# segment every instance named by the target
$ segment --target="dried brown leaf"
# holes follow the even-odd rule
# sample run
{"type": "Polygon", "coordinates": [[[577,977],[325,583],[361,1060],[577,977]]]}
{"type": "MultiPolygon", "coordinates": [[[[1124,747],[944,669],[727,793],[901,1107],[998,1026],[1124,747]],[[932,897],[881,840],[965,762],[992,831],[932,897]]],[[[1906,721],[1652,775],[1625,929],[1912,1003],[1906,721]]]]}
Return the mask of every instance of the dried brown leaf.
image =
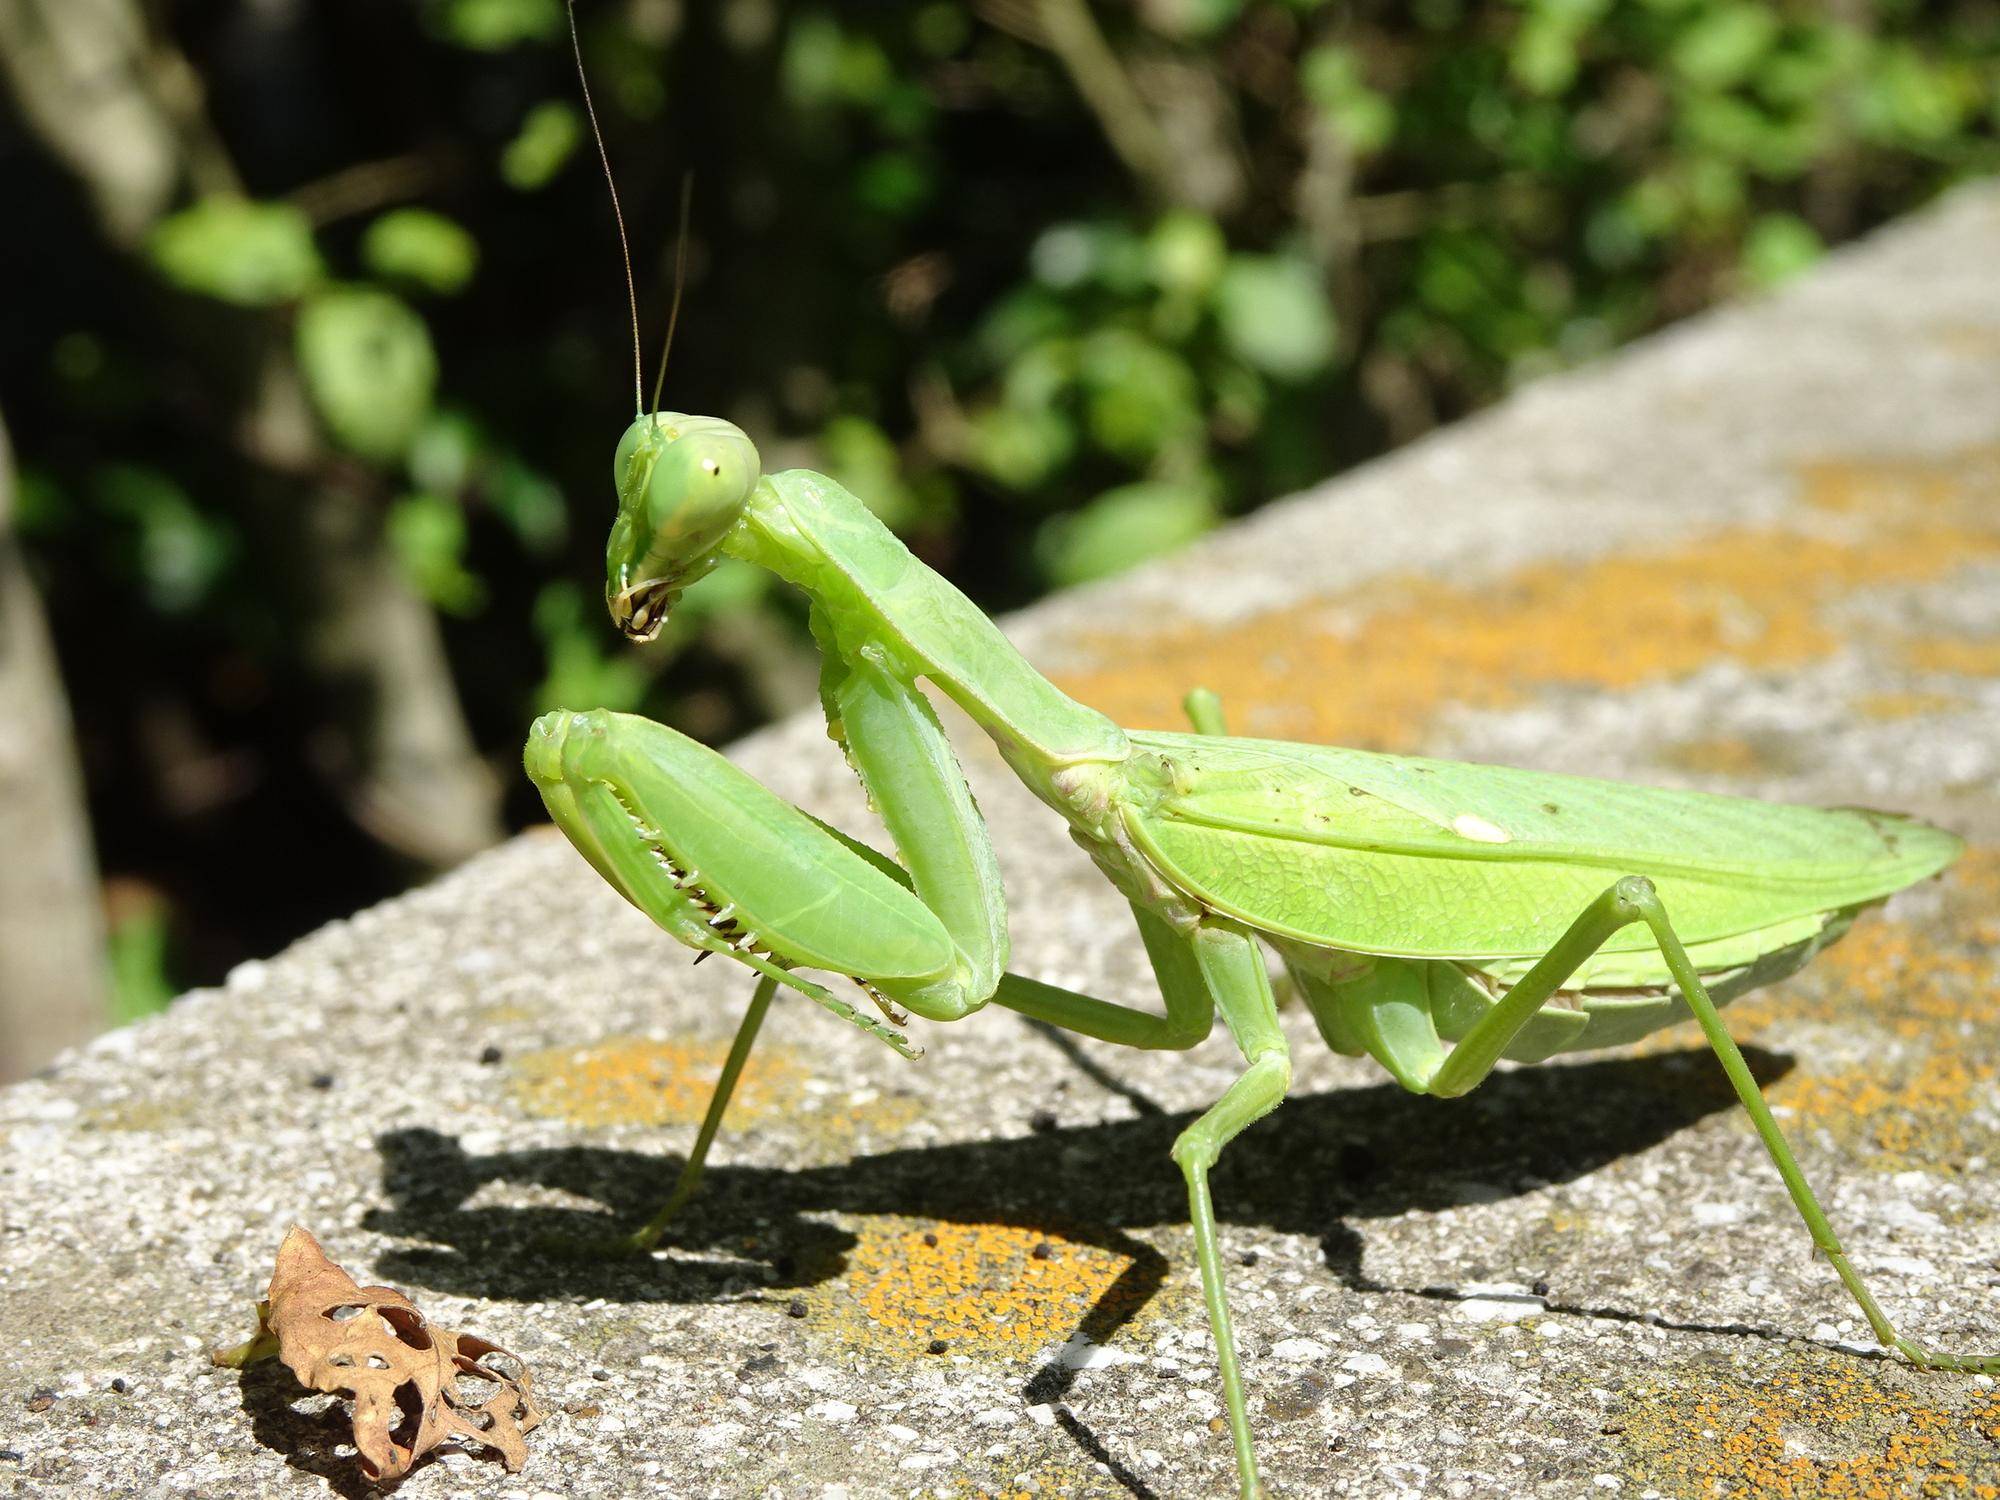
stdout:
{"type": "Polygon", "coordinates": [[[241,1363],[259,1356],[273,1339],[277,1356],[308,1389],[350,1397],[355,1438],[364,1477],[376,1482],[400,1479],[425,1454],[449,1440],[477,1443],[497,1451],[509,1472],[520,1470],[526,1459],[525,1435],[543,1420],[524,1363],[483,1338],[433,1327],[410,1299],[392,1288],[358,1286],[302,1227],[293,1226],[281,1246],[265,1303],[259,1305],[259,1336],[237,1352],[218,1352],[218,1362],[241,1363]],[[484,1398],[458,1385],[461,1375],[492,1386],[484,1398]]]}

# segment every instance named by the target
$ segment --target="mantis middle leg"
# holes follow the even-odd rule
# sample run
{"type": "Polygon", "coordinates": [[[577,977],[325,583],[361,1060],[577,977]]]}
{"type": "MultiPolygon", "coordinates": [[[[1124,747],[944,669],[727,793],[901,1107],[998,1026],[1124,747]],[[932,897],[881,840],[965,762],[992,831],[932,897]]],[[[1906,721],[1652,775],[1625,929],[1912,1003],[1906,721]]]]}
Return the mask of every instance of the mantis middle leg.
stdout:
{"type": "Polygon", "coordinates": [[[696,1137],[668,1199],[644,1225],[625,1236],[614,1237],[605,1248],[616,1252],[641,1253],[655,1248],[668,1225],[697,1190],[705,1169],[705,1162],[779,982],[768,976],[760,976],[715,1086],[696,1137]]]}
{"type": "Polygon", "coordinates": [[[1248,1066],[1223,1095],[1175,1141],[1171,1155],[1186,1179],[1198,1261],[1243,1496],[1261,1495],[1208,1178],[1224,1147],[1243,1129],[1281,1104],[1291,1081],[1291,1065],[1261,948],[1244,930],[1206,919],[1185,935],[1148,911],[1135,908],[1167,1009],[1160,1017],[1006,975],[996,991],[995,1002],[1050,1023],[1124,1045],[1185,1047],[1201,1039],[1213,1013],[1219,1010],[1248,1066]]]}
{"type": "Polygon", "coordinates": [[[2000,1355],[1959,1355],[1935,1352],[1898,1334],[1854,1269],[1697,970],[1672,925],[1652,881],[1638,875],[1619,880],[1580,915],[1565,934],[1421,1082],[1423,1091],[1448,1098],[1465,1094],[1485,1079],[1515,1034],[1576,969],[1617,932],[1637,920],[1646,924],[1682,995],[1753,1124],[1813,1240],[1862,1311],[1878,1343],[1895,1349],[1919,1368],[2000,1374],[2000,1355]]]}

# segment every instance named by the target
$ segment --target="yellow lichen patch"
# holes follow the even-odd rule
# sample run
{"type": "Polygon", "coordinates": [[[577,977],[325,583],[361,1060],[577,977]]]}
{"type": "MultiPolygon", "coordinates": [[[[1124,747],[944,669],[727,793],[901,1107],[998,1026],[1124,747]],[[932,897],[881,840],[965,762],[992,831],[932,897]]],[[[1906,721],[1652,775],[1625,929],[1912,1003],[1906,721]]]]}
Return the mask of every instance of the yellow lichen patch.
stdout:
{"type": "Polygon", "coordinates": [[[1903,651],[1906,662],[1915,670],[1978,678],[2000,677],[2000,640],[1935,637],[1908,642],[1903,651]]]}
{"type": "Polygon", "coordinates": [[[1799,466],[1806,501],[1820,510],[1889,519],[1916,513],[1970,515],[1988,503],[2000,487],[2000,447],[1975,447],[1928,460],[1905,457],[1883,459],[1841,458],[1807,462],[1799,466]]]}
{"type": "MultiPolygon", "coordinates": [[[[1061,675],[1064,688],[1132,727],[1183,727],[1179,703],[1191,685],[1223,688],[1237,733],[1394,749],[1418,749],[1432,717],[1443,706],[1504,709],[1551,688],[1623,689],[1684,676],[1721,659],[1761,669],[1793,669],[1825,657],[1843,643],[1831,606],[1863,589],[1919,586],[1948,576],[1968,563],[2000,558],[2000,450],[1979,450],[1931,463],[1846,462],[1809,465],[1802,474],[1805,503],[1838,519],[1795,530],[1731,530],[1672,547],[1579,563],[1543,562],[1486,584],[1458,585],[1422,578],[1387,578],[1342,595],[1272,610],[1237,623],[1102,634],[1082,643],[1095,664],[1061,675]]],[[[1958,641],[1952,669],[2000,675],[2000,645],[1958,641]]]]}
{"type": "Polygon", "coordinates": [[[1827,1354],[1786,1356],[1764,1377],[1745,1377],[1729,1371],[1685,1371],[1670,1381],[1630,1388],[1622,1438],[1635,1481],[1676,1496],[1776,1497],[1780,1500],[1896,1500],[1900,1497],[1952,1497],[1956,1500],[1996,1500],[2000,1493],[2000,1393],[1978,1389],[1963,1379],[1923,1385],[1921,1397],[1879,1366],[1827,1354]]]}
{"type": "Polygon", "coordinates": [[[1952,694],[1913,691],[1908,692],[1867,694],[1854,700],[1853,708],[1864,717],[1885,721],[1927,716],[1949,712],[1964,706],[1964,700],[1952,694]]]}
{"type": "MultiPolygon", "coordinates": [[[[528,1114],[589,1126],[697,1124],[704,1113],[729,1048],[722,1042],[653,1040],[634,1037],[613,1037],[589,1046],[551,1048],[521,1056],[513,1065],[513,1094],[528,1114]]],[[[753,1053],[739,1080],[728,1119],[739,1124],[792,1100],[800,1091],[806,1071],[781,1049],[767,1045],[753,1053]]]]}
{"type": "Polygon", "coordinates": [[[1132,1257],[1090,1242],[1085,1232],[1005,1224],[933,1222],[881,1216],[864,1222],[842,1275],[813,1288],[805,1297],[816,1330],[838,1341],[880,1355],[916,1357],[929,1354],[938,1340],[949,1353],[1019,1359],[1076,1334],[1088,1315],[1108,1329],[1152,1309],[1159,1274],[1132,1257]]]}
{"type": "Polygon", "coordinates": [[[1747,777],[1772,768],[1765,752],[1751,741],[1731,736],[1719,736],[1680,742],[1667,748],[1661,756],[1665,763],[1698,775],[1747,777]]]}
{"type": "Polygon", "coordinates": [[[150,1132],[168,1130],[193,1121],[199,1110],[199,1101],[192,1098],[175,1100],[167,1102],[130,1097],[86,1111],[80,1121],[81,1129],[113,1132],[150,1132]]]}
{"type": "Polygon", "coordinates": [[[2000,1033],[2000,977],[1991,950],[2000,939],[2000,849],[1972,849],[1945,878],[1940,911],[1920,925],[1870,913],[1798,978],[1732,1010],[1732,1027],[1742,1040],[1784,1045],[1802,1021],[1878,1038],[1863,1061],[1842,1068],[1824,1069],[1809,1055],[1771,1090],[1773,1102],[1844,1144],[1873,1149],[1877,1168],[1940,1167],[1999,1146],[1974,1115],[2000,1092],[2000,1057],[1990,1040],[2000,1033]]]}
{"type": "Polygon", "coordinates": [[[1057,1462],[1041,1464],[1004,1482],[991,1483],[964,1476],[955,1477],[943,1487],[930,1492],[943,1500],[1048,1500],[1052,1497],[1090,1496],[1125,1497],[1130,1491],[1093,1464],[1087,1467],[1076,1463],[1057,1462]]]}
{"type": "Polygon", "coordinates": [[[1539,563],[1485,587],[1466,588],[1424,579],[1387,580],[1347,598],[1279,609],[1236,624],[1103,637],[1087,643],[1104,668],[1065,674],[1064,689],[1135,727],[1180,727],[1179,699],[1194,684],[1225,686],[1237,733],[1397,749],[1414,748],[1440,705],[1503,709],[1545,689],[1573,686],[1618,689],[1682,677],[1720,659],[1764,669],[1797,668],[1832,653],[1840,638],[1821,616],[1827,605],[1865,586],[1921,584],[1945,576],[1972,559],[2000,556],[2000,529],[1906,519],[1904,526],[1842,537],[1737,530],[1650,555],[1616,556],[1588,564],[1539,563]]]}

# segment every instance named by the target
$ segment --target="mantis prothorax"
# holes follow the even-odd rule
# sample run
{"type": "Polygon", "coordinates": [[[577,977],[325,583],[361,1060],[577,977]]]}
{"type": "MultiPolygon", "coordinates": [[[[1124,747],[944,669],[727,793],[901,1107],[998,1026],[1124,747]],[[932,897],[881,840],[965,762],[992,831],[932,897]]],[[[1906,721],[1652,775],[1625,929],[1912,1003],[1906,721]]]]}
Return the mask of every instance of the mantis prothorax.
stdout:
{"type": "Polygon", "coordinates": [[[1372,1055],[1408,1090],[1451,1097],[1475,1088],[1497,1063],[1622,1044],[1686,1017],[1702,1028],[1813,1237],[1882,1342],[1921,1367],[2000,1373],[2000,1357],[1938,1354],[1896,1332],[1848,1261],[1716,1007],[1796,970],[1870,905],[1947,867],[1962,849],[1955,836],[1895,814],[1819,809],[1311,745],[1226,737],[1213,695],[1189,695],[1196,734],[1127,732],[1039,676],[977,607],[914,556],[842,487],[810,471],[765,474],[745,433],[717,418],[656,412],[634,422],[617,449],[618,514],[607,549],[607,602],[616,627],[635,640],[655,634],[682,590],[728,556],[767,568],[809,595],[825,716],[897,847],[898,865],[793,807],[715,752],[660,724],[607,711],[551,712],[533,726],[525,763],[557,824],[609,882],[680,942],[734,959],[762,976],[694,1149],[667,1207],[625,1243],[650,1248],[692,1190],[732,1087],[777,985],[789,986],[907,1054],[904,1036],[796,971],[853,979],[886,1013],[949,1023],[994,1003],[1049,1024],[1133,1048],[1184,1049],[1204,1040],[1219,1012],[1244,1058],[1243,1073],[1176,1142],[1243,1494],[1261,1493],[1207,1179],[1228,1141],[1283,1100],[1292,1072],[1261,947],[1275,949],[1325,1040],[1340,1053],[1372,1055]],[[1160,1012],[1125,1007],[1009,973],[1005,899],[988,833],[919,680],[929,681],[990,735],[1009,768],[1060,818],[1130,905],[1165,1002],[1160,1012]]]}
{"type": "Polygon", "coordinates": [[[777,986],[786,985],[906,1054],[902,1012],[951,1023],[993,1002],[1044,1023],[1133,1048],[1190,1049],[1220,1014],[1245,1062],[1239,1077],[1171,1148],[1182,1173],[1242,1494],[1261,1494],[1208,1178],[1230,1139],[1284,1100],[1292,1068],[1262,950],[1273,948],[1330,1047],[1375,1058],[1409,1091],[1455,1097],[1479,1086],[1496,1064],[1622,1044],[1689,1017],[1703,1030],[1812,1236],[1881,1342],[1921,1367],[2000,1373],[2000,1357],[1940,1354],[1898,1334],[1852,1268],[1717,1007],[1797,970],[1868,906],[1947,867],[1963,847],[1952,835],[1895,814],[1791,806],[1547,774],[1227,736],[1214,695],[1189,694],[1193,734],[1126,731],[1042,678],[974,604],[907,550],[863,504],[827,477],[802,470],[766,474],[747,434],[717,417],[642,411],[617,446],[618,513],[608,541],[606,600],[616,628],[636,641],[655,635],[683,590],[729,557],[767,569],[808,595],[826,719],[897,848],[898,864],[793,807],[715,752],[656,722],[603,711],[548,713],[533,726],[524,761],[557,825],[610,883],[679,942],[741,962],[760,976],[687,1163],[665,1207],[621,1245],[650,1249],[690,1194],[777,986]],[[1012,773],[1059,817],[1129,904],[1164,1000],[1159,1012],[1109,1002],[1009,973],[1005,895],[988,833],[920,680],[931,683],[991,737],[1012,773]],[[854,980],[888,1025],[798,971],[854,980]]]}

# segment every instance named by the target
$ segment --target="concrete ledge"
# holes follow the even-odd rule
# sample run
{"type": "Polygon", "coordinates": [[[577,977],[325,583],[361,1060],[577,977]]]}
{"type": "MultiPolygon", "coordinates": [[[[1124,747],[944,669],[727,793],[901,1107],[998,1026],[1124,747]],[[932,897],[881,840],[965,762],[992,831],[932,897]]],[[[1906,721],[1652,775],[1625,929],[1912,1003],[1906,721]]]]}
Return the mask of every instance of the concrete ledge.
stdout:
{"type": "MultiPolygon", "coordinates": [[[[928,1059],[910,1066],[807,1006],[779,1004],[697,1204],[662,1257],[635,1265],[562,1264],[532,1251],[533,1236],[638,1217],[664,1191],[749,987],[718,963],[696,971],[553,836],[530,834],[412,895],[359,914],[0,1095],[0,1495],[263,1496],[359,1493],[333,1423],[271,1367],[240,1378],[208,1367],[206,1348],[242,1337],[285,1226],[303,1221],[356,1275],[404,1286],[434,1317],[520,1351],[555,1406],[520,1477],[462,1457],[419,1469],[402,1495],[1217,1495],[1231,1479],[1170,1139],[1235,1073],[1227,1042],[1159,1058],[1055,1038],[1003,1014],[927,1031],[928,1059]]],[[[1813,800],[1899,806],[1967,832],[1976,848],[1949,880],[1900,897],[1802,976],[1731,1014],[1858,1266],[1906,1332],[1952,1349],[2000,1347],[2000,277],[2000,189],[1975,188],[1839,257],[1784,296],[1698,320],[1257,518],[1159,568],[1055,601],[1019,621],[1020,640],[1073,690],[1135,724],[1170,723],[1190,682],[1222,688],[1239,729],[1813,800]]],[[[1696,1036],[1673,1032],[1642,1051],[1508,1072],[1461,1103],[1408,1098],[1365,1062],[1335,1058],[1289,1014],[1300,1074],[1292,1102],[1226,1154],[1216,1180],[1266,1472],[1286,1494],[2000,1494],[2000,1387],[1841,1353],[1867,1331],[1808,1241],[1696,1036]]],[[[1151,988],[1121,907],[1048,818],[971,737],[960,741],[1011,882],[1018,968],[1140,1002],[1151,988]]],[[[795,721],[741,746],[742,761],[787,795],[859,831],[870,823],[819,725],[795,721]]]]}

